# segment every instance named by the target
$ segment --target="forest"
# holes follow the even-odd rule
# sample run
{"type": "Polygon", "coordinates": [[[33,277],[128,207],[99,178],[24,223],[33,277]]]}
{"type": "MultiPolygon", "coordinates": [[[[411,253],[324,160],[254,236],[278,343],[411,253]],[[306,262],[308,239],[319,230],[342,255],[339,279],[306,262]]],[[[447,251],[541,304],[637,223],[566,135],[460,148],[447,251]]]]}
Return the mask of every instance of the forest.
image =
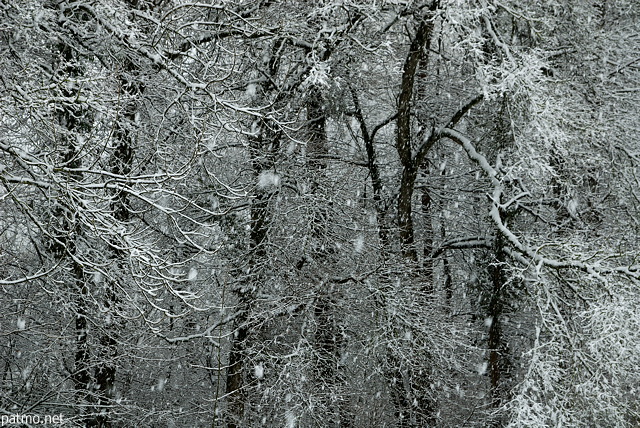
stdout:
{"type": "MultiPolygon", "coordinates": [[[[0,0],[0,417],[55,415],[67,427],[207,427],[211,428],[640,427],[640,1],[631,0],[0,0]]],[[[33,420],[9,426],[37,426],[33,420]]]]}

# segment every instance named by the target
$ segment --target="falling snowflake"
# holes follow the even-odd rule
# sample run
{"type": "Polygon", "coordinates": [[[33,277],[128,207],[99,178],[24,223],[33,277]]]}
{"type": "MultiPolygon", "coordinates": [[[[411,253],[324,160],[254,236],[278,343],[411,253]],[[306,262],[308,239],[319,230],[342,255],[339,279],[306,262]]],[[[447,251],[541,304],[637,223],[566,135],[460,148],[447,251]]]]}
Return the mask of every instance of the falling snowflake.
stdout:
{"type": "Polygon", "coordinates": [[[359,235],[354,241],[354,252],[357,253],[361,253],[363,249],[364,243],[364,237],[363,235],[359,235]]]}
{"type": "Polygon", "coordinates": [[[296,424],[296,419],[295,415],[292,410],[287,410],[285,416],[286,420],[286,424],[285,427],[288,428],[295,428],[296,424]]]}
{"type": "Polygon", "coordinates": [[[254,367],[254,376],[258,379],[262,379],[264,376],[264,367],[260,364],[259,364],[254,367]]]}
{"type": "Polygon", "coordinates": [[[280,184],[280,177],[279,175],[269,171],[265,171],[259,174],[258,181],[258,187],[262,189],[266,188],[271,186],[276,187],[280,184]]]}

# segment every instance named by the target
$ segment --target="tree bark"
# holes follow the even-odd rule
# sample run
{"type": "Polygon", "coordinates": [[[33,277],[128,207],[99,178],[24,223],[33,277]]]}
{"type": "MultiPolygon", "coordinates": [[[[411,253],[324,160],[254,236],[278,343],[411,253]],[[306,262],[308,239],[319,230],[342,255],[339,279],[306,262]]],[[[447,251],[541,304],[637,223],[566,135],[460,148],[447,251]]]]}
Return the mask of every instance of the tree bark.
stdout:
{"type": "MultiPolygon", "coordinates": [[[[412,103],[415,97],[416,76],[419,66],[425,68],[428,61],[428,49],[431,42],[434,27],[433,19],[440,2],[435,0],[425,15],[421,17],[404,63],[398,103],[396,137],[396,148],[402,168],[401,178],[397,206],[397,219],[402,257],[410,269],[417,269],[418,255],[415,244],[413,214],[413,196],[418,172],[426,153],[414,152],[412,141],[412,103]]],[[[432,377],[430,367],[425,367],[425,373],[416,373],[410,368],[402,369],[402,363],[393,357],[396,363],[396,367],[391,366],[392,371],[388,376],[395,381],[392,385],[396,416],[400,427],[434,426],[436,422],[436,405],[429,393],[432,377]],[[413,407],[414,401],[418,403],[420,412],[413,407]]],[[[421,278],[425,283],[420,293],[432,290],[432,277],[421,278]]],[[[423,210],[428,209],[430,204],[428,193],[423,201],[423,210]]]]}
{"type": "MultiPolygon", "coordinates": [[[[61,200],[52,213],[58,219],[59,229],[54,231],[54,239],[49,248],[58,260],[68,259],[72,266],[73,282],[72,292],[75,300],[75,347],[74,364],[72,377],[81,408],[84,413],[88,404],[94,401],[90,368],[90,356],[88,340],[88,314],[87,299],[89,292],[85,276],[84,268],[76,256],[78,251],[75,238],[82,233],[75,219],[75,213],[71,212],[72,208],[67,206],[61,200]]],[[[77,143],[77,136],[85,132],[90,126],[87,112],[79,103],[65,102],[57,108],[57,120],[62,131],[58,143],[63,149],[61,160],[63,165],[78,170],[82,165],[77,143]]],[[[55,46],[60,59],[57,75],[63,98],[67,100],[77,99],[79,94],[75,82],[82,73],[72,47],[62,41],[55,46]]],[[[72,182],[82,181],[82,172],[72,172],[67,174],[66,179],[72,182]]],[[[95,417],[83,415],[83,423],[88,427],[97,425],[95,417]]]]}
{"type": "Polygon", "coordinates": [[[383,256],[385,255],[390,243],[390,231],[386,220],[387,208],[384,203],[383,191],[384,187],[378,163],[377,152],[375,146],[375,136],[378,130],[392,121],[397,116],[395,115],[376,126],[370,134],[361,107],[358,96],[354,88],[350,87],[352,98],[354,105],[354,115],[359,124],[367,156],[367,167],[371,180],[373,191],[373,200],[378,226],[378,236],[383,256]]]}
{"type": "MultiPolygon", "coordinates": [[[[107,278],[105,285],[105,293],[103,299],[104,306],[109,312],[99,341],[100,345],[98,362],[95,369],[97,413],[96,420],[98,427],[110,427],[111,423],[108,408],[114,396],[117,367],[118,347],[118,334],[122,327],[117,315],[117,307],[119,303],[116,280],[107,278]]],[[[124,72],[119,76],[120,90],[120,96],[124,99],[124,103],[121,115],[116,118],[114,137],[116,145],[110,160],[112,173],[121,176],[126,176],[131,173],[134,152],[137,105],[136,98],[144,92],[144,86],[141,82],[133,80],[139,68],[127,58],[124,65],[124,72]]],[[[118,223],[125,225],[131,219],[131,213],[129,205],[128,194],[120,189],[112,191],[110,208],[113,216],[118,223]]],[[[111,258],[120,277],[124,277],[127,255],[115,242],[110,245],[111,258]]]]}
{"type": "MultiPolygon", "coordinates": [[[[237,315],[234,320],[226,379],[227,415],[226,421],[227,428],[235,428],[242,427],[245,411],[247,396],[245,389],[246,363],[250,349],[250,335],[256,288],[260,282],[261,270],[266,262],[267,255],[266,246],[270,221],[269,208],[270,190],[265,187],[257,186],[250,210],[249,247],[248,274],[245,282],[234,291],[237,297],[237,315]]],[[[276,126],[265,121],[261,121],[260,129],[257,136],[250,139],[250,150],[252,167],[255,178],[258,179],[262,173],[270,170],[273,166],[280,142],[281,135],[270,126],[276,126]]]]}
{"type": "MultiPolygon", "coordinates": [[[[323,426],[331,428],[343,427],[347,428],[353,425],[352,417],[348,410],[348,401],[341,397],[341,390],[344,386],[344,380],[339,366],[341,357],[342,336],[336,310],[338,290],[334,289],[333,284],[321,284],[314,307],[314,314],[317,326],[314,345],[316,349],[317,361],[315,367],[315,380],[322,394],[321,400],[327,412],[323,426]]],[[[306,106],[309,134],[307,155],[312,179],[311,193],[316,194],[322,189],[320,179],[325,178],[326,162],[329,152],[326,124],[326,113],[321,91],[317,86],[313,86],[308,93],[306,106]]],[[[314,209],[311,235],[318,244],[314,252],[319,263],[327,263],[328,252],[324,244],[328,241],[327,230],[329,222],[326,208],[317,205],[314,209]]]]}
{"type": "Polygon", "coordinates": [[[420,166],[413,154],[411,121],[412,115],[412,102],[414,98],[414,91],[416,72],[420,64],[427,64],[427,50],[431,42],[434,25],[432,21],[433,15],[438,6],[438,1],[434,1],[426,15],[421,17],[415,35],[404,63],[398,102],[396,136],[396,147],[402,167],[402,171],[397,208],[397,217],[402,253],[407,261],[414,263],[418,260],[414,242],[414,231],[412,207],[412,200],[417,172],[420,166]]]}

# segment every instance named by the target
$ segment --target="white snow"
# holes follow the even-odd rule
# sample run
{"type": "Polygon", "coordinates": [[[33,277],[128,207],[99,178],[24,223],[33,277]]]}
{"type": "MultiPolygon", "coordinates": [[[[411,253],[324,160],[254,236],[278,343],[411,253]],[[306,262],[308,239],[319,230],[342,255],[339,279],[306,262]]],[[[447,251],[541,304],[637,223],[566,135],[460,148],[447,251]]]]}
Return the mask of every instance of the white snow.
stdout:
{"type": "Polygon", "coordinates": [[[263,364],[259,364],[254,367],[254,376],[258,379],[262,379],[264,376],[264,367],[261,365],[263,364]]]}
{"type": "Polygon", "coordinates": [[[371,212],[368,217],[370,226],[371,225],[376,225],[377,221],[377,218],[375,212],[371,212]]]}
{"type": "Polygon", "coordinates": [[[255,97],[257,92],[257,88],[256,84],[252,83],[246,86],[246,94],[247,96],[252,98],[255,97]]]}
{"type": "Polygon", "coordinates": [[[258,178],[258,187],[263,189],[272,186],[277,187],[280,182],[280,176],[270,171],[261,172],[258,178]]]}
{"type": "Polygon", "coordinates": [[[289,155],[292,155],[295,151],[296,147],[296,143],[293,139],[292,141],[290,141],[287,147],[286,153],[289,155]]]}
{"type": "Polygon", "coordinates": [[[152,386],[151,390],[160,392],[163,391],[164,388],[167,382],[167,379],[163,377],[161,377],[160,379],[159,377],[157,384],[153,386],[152,386]]]}
{"type": "Polygon", "coordinates": [[[286,423],[285,427],[288,428],[295,428],[296,424],[296,419],[295,415],[292,410],[287,410],[285,414],[286,423]]]}
{"type": "Polygon", "coordinates": [[[364,244],[364,237],[363,235],[359,235],[354,241],[354,252],[358,254],[362,252],[364,244]]]}
{"type": "Polygon", "coordinates": [[[567,205],[567,208],[571,216],[575,218],[577,216],[577,212],[578,202],[574,199],[573,199],[569,201],[567,205]]]}

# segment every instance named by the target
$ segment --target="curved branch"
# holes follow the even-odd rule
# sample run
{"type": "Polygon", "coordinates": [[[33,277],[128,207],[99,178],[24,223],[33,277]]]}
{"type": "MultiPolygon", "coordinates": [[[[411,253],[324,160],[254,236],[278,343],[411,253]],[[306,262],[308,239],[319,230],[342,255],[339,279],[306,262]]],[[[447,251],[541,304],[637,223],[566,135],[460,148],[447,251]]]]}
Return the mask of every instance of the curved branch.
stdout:
{"type": "Polygon", "coordinates": [[[504,190],[502,180],[499,173],[489,162],[485,156],[476,151],[471,139],[455,130],[444,128],[439,132],[440,136],[448,138],[461,145],[466,152],[470,159],[474,160],[489,177],[494,187],[492,198],[492,207],[490,215],[498,230],[516,251],[529,258],[530,262],[540,267],[545,266],[555,269],[574,269],[579,270],[606,281],[601,275],[620,274],[636,280],[640,280],[640,265],[604,267],[596,263],[586,263],[579,261],[564,261],[542,256],[539,252],[522,243],[518,237],[505,225],[500,215],[500,197],[504,190]]]}

